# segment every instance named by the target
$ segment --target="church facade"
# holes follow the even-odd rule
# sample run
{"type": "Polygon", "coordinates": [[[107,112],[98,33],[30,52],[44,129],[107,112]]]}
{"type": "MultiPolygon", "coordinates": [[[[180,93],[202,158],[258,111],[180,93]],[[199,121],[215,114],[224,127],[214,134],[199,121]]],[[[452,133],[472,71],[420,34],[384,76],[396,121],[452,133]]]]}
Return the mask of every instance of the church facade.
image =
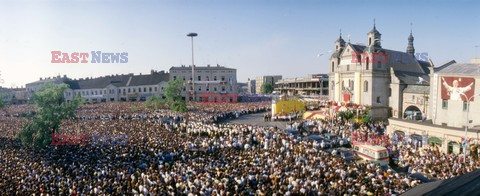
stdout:
{"type": "MultiPolygon", "coordinates": [[[[346,43],[340,34],[339,38],[335,42],[335,51],[329,59],[330,70],[329,75],[330,82],[329,95],[330,100],[339,103],[351,103],[371,107],[371,116],[376,120],[386,119],[389,117],[404,118],[406,113],[410,114],[404,105],[403,96],[403,91],[409,87],[409,89],[420,86],[424,88],[428,88],[429,76],[431,63],[415,58],[415,50],[413,44],[414,39],[411,32],[408,38],[407,50],[404,52],[386,49],[381,46],[381,34],[376,28],[375,23],[373,27],[367,34],[367,45],[352,44],[349,39],[346,43]]],[[[426,108],[419,105],[415,108],[415,114],[419,114],[417,110],[420,110],[421,115],[426,116],[426,111],[422,112],[420,108],[426,108]]]]}

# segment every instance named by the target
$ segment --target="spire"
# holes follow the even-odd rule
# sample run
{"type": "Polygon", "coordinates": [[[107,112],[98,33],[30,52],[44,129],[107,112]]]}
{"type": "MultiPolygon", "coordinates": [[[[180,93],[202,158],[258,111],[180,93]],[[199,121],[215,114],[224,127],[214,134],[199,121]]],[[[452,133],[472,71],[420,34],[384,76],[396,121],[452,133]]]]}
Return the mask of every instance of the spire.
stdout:
{"type": "MultiPolygon", "coordinates": [[[[406,52],[409,54],[414,55],[415,51],[413,43],[414,39],[412,32],[412,27],[410,33],[410,34],[408,38],[408,44],[406,52]]],[[[412,22],[410,25],[412,26],[412,22]]]]}
{"type": "Polygon", "coordinates": [[[368,36],[368,43],[367,41],[369,48],[370,46],[381,47],[381,34],[376,28],[376,22],[374,18],[374,20],[373,27],[371,31],[367,34],[368,36]]]}
{"type": "Polygon", "coordinates": [[[340,28],[340,31],[339,38],[337,39],[335,43],[336,43],[336,49],[337,51],[341,49],[345,46],[345,42],[342,37],[341,30],[340,28]]]}

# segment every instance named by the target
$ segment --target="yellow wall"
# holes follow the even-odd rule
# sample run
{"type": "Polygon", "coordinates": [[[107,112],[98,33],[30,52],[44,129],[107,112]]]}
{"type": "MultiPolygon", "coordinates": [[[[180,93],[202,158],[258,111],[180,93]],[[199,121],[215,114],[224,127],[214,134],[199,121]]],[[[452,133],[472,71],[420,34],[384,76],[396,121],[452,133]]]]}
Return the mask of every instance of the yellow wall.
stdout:
{"type": "Polygon", "coordinates": [[[284,101],[280,101],[275,104],[272,104],[272,108],[273,114],[277,114],[282,112],[287,113],[289,113],[293,111],[304,111],[306,106],[304,103],[298,100],[286,100],[284,101]]]}

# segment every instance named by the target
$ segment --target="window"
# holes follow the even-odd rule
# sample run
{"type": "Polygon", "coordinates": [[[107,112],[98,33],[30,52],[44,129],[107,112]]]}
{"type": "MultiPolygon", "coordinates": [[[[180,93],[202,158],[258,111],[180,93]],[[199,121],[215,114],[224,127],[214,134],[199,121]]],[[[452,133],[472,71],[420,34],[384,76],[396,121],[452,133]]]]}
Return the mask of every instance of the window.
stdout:
{"type": "Polygon", "coordinates": [[[341,87],[342,85],[342,90],[346,90],[345,89],[344,81],[342,81],[341,87]]]}
{"type": "Polygon", "coordinates": [[[225,86],[222,86],[222,91],[225,91],[225,86]]]}
{"type": "Polygon", "coordinates": [[[388,90],[388,96],[390,97],[392,93],[392,89],[390,87],[388,90]]]}
{"type": "Polygon", "coordinates": [[[154,87],[155,92],[157,92],[158,88],[156,87],[154,87]]]}
{"type": "Polygon", "coordinates": [[[143,92],[147,92],[146,88],[145,86],[143,92]]]}
{"type": "Polygon", "coordinates": [[[365,80],[364,83],[364,92],[368,92],[368,81],[365,80]]]}
{"type": "Polygon", "coordinates": [[[202,91],[202,89],[200,85],[198,88],[198,91],[202,91]]]}
{"type": "Polygon", "coordinates": [[[135,88],[132,89],[133,91],[134,94],[136,91],[136,89],[135,88]]]}
{"type": "Polygon", "coordinates": [[[176,76],[173,76],[173,80],[176,80],[176,76]]]}
{"type": "Polygon", "coordinates": [[[201,81],[201,76],[198,76],[198,81],[201,81]]]}
{"type": "Polygon", "coordinates": [[[467,111],[468,109],[468,104],[465,100],[463,103],[463,111],[467,111]]]}
{"type": "Polygon", "coordinates": [[[217,88],[215,86],[214,89],[215,93],[217,90],[217,88]]]}
{"type": "Polygon", "coordinates": [[[141,88],[138,88],[138,92],[141,92],[141,88]]]}
{"type": "Polygon", "coordinates": [[[206,81],[209,81],[209,76],[206,76],[206,81]]]}
{"type": "Polygon", "coordinates": [[[130,87],[129,89],[128,87],[128,93],[132,92],[131,91],[130,87]]]}
{"type": "Polygon", "coordinates": [[[376,101],[377,103],[381,103],[380,98],[382,97],[378,96],[376,101]]]}
{"type": "Polygon", "coordinates": [[[152,87],[149,87],[149,92],[152,92],[152,87]]]}
{"type": "Polygon", "coordinates": [[[331,69],[333,73],[334,71],[334,62],[332,60],[332,62],[331,69]]]}
{"type": "Polygon", "coordinates": [[[369,38],[369,45],[371,45],[371,38],[369,38]]]}
{"type": "Polygon", "coordinates": [[[221,76],[221,81],[225,81],[225,76],[221,76]]]}
{"type": "Polygon", "coordinates": [[[334,81],[332,81],[331,84],[331,90],[334,90],[334,81]]]}
{"type": "Polygon", "coordinates": [[[448,100],[442,100],[442,109],[448,109],[448,100]]]}
{"type": "Polygon", "coordinates": [[[351,70],[350,69],[350,65],[347,65],[347,71],[351,70]]]}
{"type": "Polygon", "coordinates": [[[366,70],[369,70],[369,65],[370,64],[366,63],[366,70]]]}
{"type": "Polygon", "coordinates": [[[369,57],[367,57],[366,60],[366,70],[370,69],[369,68],[369,57]]]}
{"type": "Polygon", "coordinates": [[[214,81],[217,81],[217,76],[214,76],[214,81]]]}

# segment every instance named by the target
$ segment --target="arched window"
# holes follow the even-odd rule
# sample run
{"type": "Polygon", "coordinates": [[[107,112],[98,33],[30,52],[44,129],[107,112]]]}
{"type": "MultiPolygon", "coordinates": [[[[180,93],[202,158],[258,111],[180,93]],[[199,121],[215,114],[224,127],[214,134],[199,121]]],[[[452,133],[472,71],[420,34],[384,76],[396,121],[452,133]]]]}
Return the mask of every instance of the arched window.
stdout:
{"type": "Polygon", "coordinates": [[[331,69],[333,73],[334,71],[334,62],[332,60],[332,62],[331,69]]]}
{"type": "Polygon", "coordinates": [[[366,70],[370,69],[369,68],[369,57],[367,57],[366,60],[366,70]]]}
{"type": "Polygon", "coordinates": [[[369,45],[371,45],[371,38],[369,38],[369,45]]]}
{"type": "Polygon", "coordinates": [[[368,92],[368,81],[365,80],[364,83],[364,92],[368,92]]]}
{"type": "MultiPolygon", "coordinates": [[[[369,65],[367,61],[366,66],[366,70],[369,70],[369,65]]],[[[367,60],[368,62],[368,57],[367,60]]]]}

